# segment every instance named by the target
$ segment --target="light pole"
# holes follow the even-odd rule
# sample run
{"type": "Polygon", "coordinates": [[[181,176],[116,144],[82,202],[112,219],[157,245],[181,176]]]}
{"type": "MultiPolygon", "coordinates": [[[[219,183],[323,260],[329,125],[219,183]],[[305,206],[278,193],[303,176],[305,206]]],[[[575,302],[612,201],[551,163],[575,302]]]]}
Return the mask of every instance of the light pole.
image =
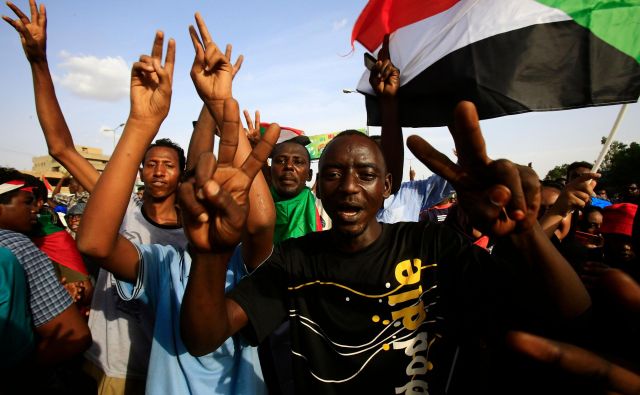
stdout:
{"type": "MultiPolygon", "coordinates": [[[[353,89],[343,88],[342,91],[342,93],[346,94],[355,93],[360,93],[357,90],[353,89]]],[[[369,125],[366,126],[367,130],[367,135],[369,135],[369,125]]]]}
{"type": "Polygon", "coordinates": [[[112,132],[113,134],[113,147],[115,151],[116,137],[116,132],[117,130],[125,125],[125,123],[122,123],[114,128],[104,128],[103,131],[106,132],[112,132]]]}

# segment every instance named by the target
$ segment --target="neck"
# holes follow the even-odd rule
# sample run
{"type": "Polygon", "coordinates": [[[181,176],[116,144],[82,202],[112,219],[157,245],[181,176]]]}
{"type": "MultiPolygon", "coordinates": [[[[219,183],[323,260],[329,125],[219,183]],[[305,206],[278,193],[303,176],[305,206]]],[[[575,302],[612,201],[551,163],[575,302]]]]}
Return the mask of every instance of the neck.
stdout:
{"type": "Polygon", "coordinates": [[[175,194],[166,197],[161,199],[157,199],[145,194],[143,197],[143,203],[142,210],[144,211],[145,215],[158,224],[166,225],[179,224],[179,217],[175,208],[176,203],[175,194]]]}
{"type": "Polygon", "coordinates": [[[354,235],[341,232],[334,228],[330,229],[332,241],[339,251],[347,253],[356,253],[366,248],[375,242],[380,237],[382,230],[382,224],[376,222],[369,225],[365,230],[365,231],[357,235],[354,235]]]}

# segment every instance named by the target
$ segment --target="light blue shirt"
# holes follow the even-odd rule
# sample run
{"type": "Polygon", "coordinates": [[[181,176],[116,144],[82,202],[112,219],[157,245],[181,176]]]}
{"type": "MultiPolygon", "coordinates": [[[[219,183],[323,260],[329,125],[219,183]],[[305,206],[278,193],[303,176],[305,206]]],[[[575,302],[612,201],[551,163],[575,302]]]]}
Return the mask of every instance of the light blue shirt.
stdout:
{"type": "MultiPolygon", "coordinates": [[[[236,334],[214,352],[201,357],[195,357],[188,353],[180,335],[180,309],[190,271],[191,259],[187,251],[171,246],[165,246],[154,244],[136,245],[140,255],[140,266],[136,285],[117,280],[118,293],[123,300],[138,299],[151,306],[156,316],[146,387],[146,394],[265,394],[266,391],[256,348],[250,346],[236,334]]],[[[234,287],[247,273],[238,246],[228,266],[225,289],[227,291],[234,287]]]]}
{"type": "Polygon", "coordinates": [[[418,222],[420,212],[438,203],[455,191],[450,183],[438,175],[433,175],[426,179],[403,182],[397,193],[391,196],[384,201],[384,208],[380,209],[377,214],[377,221],[385,223],[410,222],[418,222]]]}

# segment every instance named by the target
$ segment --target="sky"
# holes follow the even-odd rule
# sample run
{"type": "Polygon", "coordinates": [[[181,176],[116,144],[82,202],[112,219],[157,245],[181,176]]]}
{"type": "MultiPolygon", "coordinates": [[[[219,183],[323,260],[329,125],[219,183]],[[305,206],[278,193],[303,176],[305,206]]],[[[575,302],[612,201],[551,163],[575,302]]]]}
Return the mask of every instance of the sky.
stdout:
{"type": "MultiPolygon", "coordinates": [[[[308,2],[282,0],[217,2],[202,0],[165,1],[129,0],[92,1],[64,0],[47,3],[48,58],[59,102],[76,144],[102,148],[106,155],[113,151],[114,134],[103,129],[112,129],[126,121],[129,109],[128,95],[130,68],[140,55],[150,51],[155,31],[162,30],[178,44],[171,110],[157,137],[169,137],[186,148],[192,128],[202,105],[189,75],[194,53],[188,33],[188,24],[194,24],[194,12],[201,11],[213,38],[221,47],[230,42],[233,46],[233,59],[243,53],[245,60],[234,82],[234,94],[242,109],[260,110],[263,120],[303,130],[309,135],[366,127],[364,97],[358,93],[342,93],[355,88],[364,70],[362,45],[350,46],[350,35],[354,22],[366,4],[365,0],[308,2]]],[[[579,160],[595,161],[601,149],[600,139],[609,133],[621,105],[562,111],[529,113],[481,121],[489,157],[506,158],[522,164],[531,163],[541,178],[554,166],[579,160]]],[[[18,35],[10,25],[0,20],[0,52],[2,56],[0,125],[0,165],[31,170],[33,156],[47,155],[47,148],[36,116],[30,69],[22,50],[18,35]]],[[[635,103],[629,105],[614,139],[627,144],[640,139],[640,106],[635,103]]],[[[453,159],[453,142],[446,128],[405,128],[404,137],[416,133],[453,159]]],[[[404,179],[408,179],[409,166],[415,168],[418,178],[425,178],[432,173],[406,150],[404,179]]],[[[28,1],[15,0],[21,9],[28,12],[28,1]]],[[[0,13],[13,17],[11,10],[3,4],[0,13]]],[[[370,134],[378,134],[380,129],[371,127],[370,134]]]]}

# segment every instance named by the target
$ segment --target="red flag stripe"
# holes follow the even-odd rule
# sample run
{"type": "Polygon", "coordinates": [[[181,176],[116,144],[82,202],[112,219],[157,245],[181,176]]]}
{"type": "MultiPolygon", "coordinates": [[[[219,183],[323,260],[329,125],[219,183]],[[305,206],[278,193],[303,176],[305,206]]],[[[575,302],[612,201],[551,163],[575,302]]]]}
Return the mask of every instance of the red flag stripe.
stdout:
{"type": "Polygon", "coordinates": [[[400,28],[414,23],[445,11],[454,5],[460,0],[433,0],[429,1],[421,0],[370,0],[366,7],[360,15],[353,28],[351,40],[352,45],[355,40],[359,41],[368,51],[372,52],[381,45],[385,34],[391,34],[400,28]]]}

